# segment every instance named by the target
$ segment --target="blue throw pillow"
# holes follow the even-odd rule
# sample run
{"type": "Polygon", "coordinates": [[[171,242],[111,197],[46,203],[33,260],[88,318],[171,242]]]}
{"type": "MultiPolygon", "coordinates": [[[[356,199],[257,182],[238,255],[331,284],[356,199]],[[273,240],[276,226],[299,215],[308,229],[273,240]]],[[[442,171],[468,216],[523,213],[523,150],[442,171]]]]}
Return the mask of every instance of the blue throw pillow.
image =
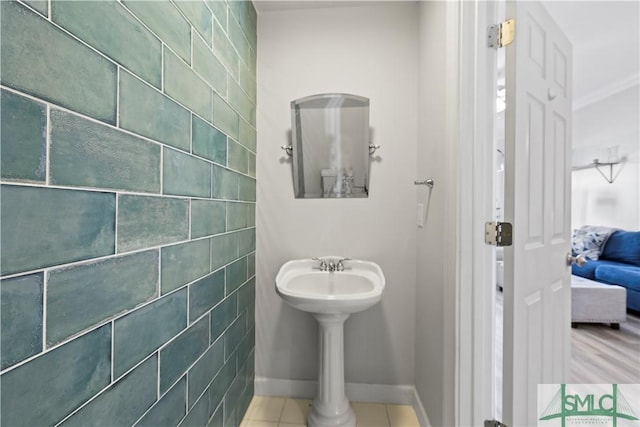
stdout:
{"type": "Polygon", "coordinates": [[[640,232],[620,231],[615,231],[609,238],[602,252],[601,257],[608,260],[640,266],[640,232]]]}
{"type": "Polygon", "coordinates": [[[574,256],[582,255],[591,260],[597,260],[600,255],[603,243],[606,241],[610,234],[605,233],[590,231],[583,229],[574,229],[572,239],[572,252],[574,256]]]}

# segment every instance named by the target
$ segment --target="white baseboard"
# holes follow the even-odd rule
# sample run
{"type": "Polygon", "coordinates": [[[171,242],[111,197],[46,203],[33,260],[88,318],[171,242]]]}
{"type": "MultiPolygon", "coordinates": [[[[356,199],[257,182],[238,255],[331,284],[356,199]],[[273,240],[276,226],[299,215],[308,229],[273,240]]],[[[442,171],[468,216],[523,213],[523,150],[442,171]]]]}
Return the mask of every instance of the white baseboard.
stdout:
{"type": "Polygon", "coordinates": [[[431,424],[425,409],[423,405],[415,387],[411,387],[413,388],[414,399],[412,403],[413,407],[415,411],[421,426],[431,427],[431,424]]]}
{"type": "MultiPolygon", "coordinates": [[[[421,426],[426,427],[432,427],[414,385],[390,385],[355,383],[345,383],[345,390],[349,400],[356,401],[412,405],[415,411],[421,426]]],[[[259,377],[255,377],[255,394],[267,396],[281,396],[306,399],[314,399],[317,389],[317,382],[309,380],[289,380],[259,377]]]]}

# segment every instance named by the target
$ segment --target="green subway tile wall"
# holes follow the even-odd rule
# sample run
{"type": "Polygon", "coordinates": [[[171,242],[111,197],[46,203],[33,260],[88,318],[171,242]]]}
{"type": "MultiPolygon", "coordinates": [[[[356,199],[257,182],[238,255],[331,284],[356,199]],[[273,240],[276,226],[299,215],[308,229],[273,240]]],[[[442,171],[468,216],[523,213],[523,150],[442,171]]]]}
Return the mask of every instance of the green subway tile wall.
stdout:
{"type": "Polygon", "coordinates": [[[87,425],[238,426],[254,392],[255,294],[256,13],[251,1],[212,0],[178,1],[23,1],[0,1],[0,103],[0,217],[0,305],[0,372],[3,425],[87,425]]]}
{"type": "Polygon", "coordinates": [[[2,146],[0,147],[1,155],[0,171],[3,179],[30,181],[45,181],[46,155],[46,109],[45,105],[3,90],[0,94],[0,127],[2,146]]]}

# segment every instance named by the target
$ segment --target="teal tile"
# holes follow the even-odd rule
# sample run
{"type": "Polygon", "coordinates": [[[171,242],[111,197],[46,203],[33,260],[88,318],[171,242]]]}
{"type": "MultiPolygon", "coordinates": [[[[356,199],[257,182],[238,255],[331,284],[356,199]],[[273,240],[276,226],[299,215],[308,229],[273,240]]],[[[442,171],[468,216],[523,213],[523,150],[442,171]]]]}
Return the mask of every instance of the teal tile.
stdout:
{"type": "Polygon", "coordinates": [[[248,150],[233,140],[228,140],[228,167],[235,170],[246,174],[248,171],[248,150]]]}
{"type": "Polygon", "coordinates": [[[42,351],[43,315],[43,273],[39,273],[25,276],[1,280],[0,286],[0,371],[42,351]]]}
{"type": "Polygon", "coordinates": [[[48,0],[24,0],[24,2],[39,12],[46,17],[48,16],[48,0]]]}
{"type": "Polygon", "coordinates": [[[211,342],[214,342],[220,336],[236,317],[237,313],[237,294],[234,293],[219,304],[212,310],[210,323],[211,333],[211,342]]]}
{"type": "Polygon", "coordinates": [[[217,198],[231,200],[237,200],[239,193],[239,175],[231,170],[215,165],[214,164],[213,169],[212,197],[217,198]]]}
{"type": "Polygon", "coordinates": [[[240,85],[251,101],[255,104],[257,97],[257,87],[256,76],[250,70],[248,65],[240,64],[239,73],[239,79],[240,85]]]}
{"type": "Polygon", "coordinates": [[[1,70],[0,77],[2,84],[103,121],[115,124],[116,108],[117,66],[65,33],[38,15],[16,3],[3,1],[1,5],[1,26],[2,50],[0,54],[1,70]]]}
{"type": "Polygon", "coordinates": [[[91,402],[60,425],[62,427],[97,425],[116,426],[132,425],[137,420],[151,407],[156,400],[157,394],[157,385],[158,365],[157,356],[154,355],[108,389],[91,402]]]}
{"type": "Polygon", "coordinates": [[[180,420],[184,417],[186,410],[186,375],[168,391],[135,426],[142,427],[176,426],[180,420]]]}
{"type": "Polygon", "coordinates": [[[240,175],[238,179],[239,183],[239,194],[238,196],[239,200],[252,201],[256,202],[256,180],[250,177],[246,176],[240,175]]]}
{"type": "Polygon", "coordinates": [[[209,273],[210,261],[210,249],[208,239],[195,241],[161,248],[161,286],[162,294],[167,293],[185,284],[204,276],[209,273]]]}
{"type": "Polygon", "coordinates": [[[252,125],[255,126],[255,122],[256,116],[255,112],[256,108],[254,103],[249,98],[246,94],[234,80],[230,80],[228,84],[228,99],[232,107],[238,111],[240,115],[252,125]]]}
{"type": "MultiPolygon", "coordinates": [[[[241,397],[246,387],[247,379],[247,365],[242,363],[238,359],[237,364],[237,373],[234,382],[227,393],[227,396],[233,405],[234,408],[239,409],[239,405],[241,400],[241,397]]],[[[237,350],[234,355],[237,359],[237,350]]]]}
{"type": "Polygon", "coordinates": [[[161,88],[161,77],[162,45],[160,41],[136,19],[119,2],[93,1],[80,1],[52,0],[52,20],[85,42],[153,85],[161,88]]]}
{"type": "Polygon", "coordinates": [[[227,230],[231,231],[247,227],[247,208],[248,204],[236,202],[227,202],[227,230]]]}
{"type": "Polygon", "coordinates": [[[187,290],[183,289],[136,310],[114,322],[114,376],[117,378],[135,365],[176,335],[187,326],[187,290]]]}
{"type": "Polygon", "coordinates": [[[164,392],[206,351],[209,345],[209,319],[206,317],[191,326],[160,351],[160,391],[164,392]]]}
{"type": "Polygon", "coordinates": [[[219,405],[217,409],[215,407],[214,409],[210,408],[210,411],[215,410],[215,412],[211,417],[208,424],[207,423],[207,427],[224,427],[223,424],[223,405],[219,405]]]}
{"type": "Polygon", "coordinates": [[[247,40],[241,27],[233,15],[228,19],[227,33],[232,44],[235,48],[238,53],[240,58],[245,64],[249,64],[250,46],[248,40],[247,40]]]}
{"type": "Polygon", "coordinates": [[[206,158],[222,165],[226,165],[227,161],[227,139],[226,135],[204,121],[194,115],[193,117],[192,140],[192,146],[193,154],[206,158]]]}
{"type": "Polygon", "coordinates": [[[256,176],[256,155],[249,152],[248,157],[248,175],[255,178],[256,176]]]}
{"type": "Polygon", "coordinates": [[[226,67],[230,74],[235,78],[237,78],[239,71],[239,57],[221,24],[217,22],[214,22],[213,35],[213,49],[216,55],[226,67]]]}
{"type": "Polygon", "coordinates": [[[157,296],[158,270],[158,251],[148,251],[50,271],[48,278],[46,300],[47,344],[52,345],[113,316],[124,312],[152,299],[157,296]]]}
{"type": "Polygon", "coordinates": [[[192,200],[191,211],[191,228],[192,238],[196,238],[221,233],[225,231],[226,206],[224,202],[205,200],[192,200]]]}
{"type": "Polygon", "coordinates": [[[240,372],[237,374],[227,392],[224,403],[225,413],[225,417],[229,416],[225,421],[225,426],[236,427],[240,424],[241,418],[238,407],[240,402],[240,398],[246,385],[246,381],[242,372],[243,368],[240,368],[240,372]]]}
{"type": "Polygon", "coordinates": [[[256,204],[254,203],[248,203],[247,206],[247,226],[250,227],[255,227],[256,223],[256,204]]]}
{"type": "Polygon", "coordinates": [[[199,73],[201,77],[205,79],[218,93],[226,94],[227,90],[227,74],[226,70],[220,61],[215,56],[210,47],[200,40],[197,36],[194,40],[193,53],[193,67],[195,71],[199,73]]]}
{"type": "Polygon", "coordinates": [[[221,267],[238,258],[239,242],[238,238],[240,234],[236,233],[230,233],[224,235],[213,237],[211,240],[211,270],[214,271],[221,267]]]}
{"type": "Polygon", "coordinates": [[[224,270],[220,270],[201,279],[189,286],[189,321],[193,322],[208,311],[224,298],[225,294],[225,274],[224,270]]]}
{"type": "Polygon", "coordinates": [[[52,109],[50,115],[51,119],[50,166],[51,183],[59,185],[131,190],[133,191],[160,193],[160,146],[110,127],[97,123],[63,111],[52,109]]]}
{"type": "Polygon", "coordinates": [[[246,310],[247,314],[247,327],[250,328],[255,327],[256,323],[255,318],[255,304],[251,305],[249,305],[246,310]]]}
{"type": "Polygon", "coordinates": [[[125,252],[142,248],[186,240],[189,236],[189,201],[185,199],[180,199],[164,197],[154,197],[127,195],[118,195],[117,234],[117,252],[125,252]]]}
{"type": "MultiPolygon", "coordinates": [[[[250,387],[252,392],[253,392],[254,381],[255,377],[255,347],[250,353],[247,359],[246,363],[247,367],[248,383],[248,387],[250,387]]],[[[255,343],[255,330],[254,333],[254,339],[253,337],[255,343]]],[[[255,323],[250,324],[255,326],[255,323]]]]}
{"type": "Polygon", "coordinates": [[[206,0],[207,5],[212,12],[214,16],[220,24],[226,27],[228,11],[227,5],[226,1],[222,0],[206,0]]]}
{"type": "Polygon", "coordinates": [[[209,395],[209,408],[216,408],[221,403],[224,396],[226,394],[234,379],[236,374],[236,362],[235,357],[227,361],[210,386],[209,395]]]}
{"type": "Polygon", "coordinates": [[[166,96],[124,71],[120,72],[120,102],[119,109],[120,127],[169,145],[188,151],[190,147],[189,139],[191,116],[190,112],[166,96]]]}
{"type": "Polygon", "coordinates": [[[187,20],[183,17],[175,6],[167,0],[142,1],[136,0],[126,0],[123,4],[130,10],[154,32],[165,43],[175,51],[186,61],[190,62],[191,27],[187,20]]]}
{"type": "Polygon", "coordinates": [[[247,312],[243,312],[239,314],[237,319],[232,323],[224,334],[225,350],[225,358],[227,358],[233,353],[240,343],[242,339],[247,331],[246,327],[247,319],[247,312]]]}
{"type": "MultiPolygon", "coordinates": [[[[238,364],[244,364],[248,359],[250,354],[255,347],[255,331],[252,327],[247,334],[243,337],[238,347],[238,364]]],[[[249,308],[253,309],[253,304],[249,308]]]]}
{"type": "Polygon", "coordinates": [[[225,268],[226,272],[226,287],[225,292],[227,296],[234,291],[247,280],[247,261],[245,256],[237,261],[229,265],[225,268]]]}
{"type": "Polygon", "coordinates": [[[255,251],[256,249],[256,235],[255,228],[244,230],[238,232],[238,236],[239,256],[243,256],[255,251]]]}
{"type": "Polygon", "coordinates": [[[3,179],[27,181],[44,181],[46,177],[46,109],[45,105],[3,90],[0,94],[0,155],[1,161],[0,170],[3,179]]]}
{"type": "Polygon", "coordinates": [[[110,366],[111,334],[110,324],[95,330],[49,352],[17,368],[2,375],[2,389],[0,409],[3,417],[2,424],[8,426],[35,426],[54,425],[109,384],[111,372],[110,366]]]}
{"type": "Polygon", "coordinates": [[[212,107],[211,90],[207,84],[186,64],[170,51],[165,48],[164,55],[164,90],[166,94],[173,98],[204,118],[209,119],[212,117],[212,107]]]}
{"type": "Polygon", "coordinates": [[[239,402],[236,410],[238,411],[238,420],[242,420],[244,417],[253,398],[254,393],[253,388],[249,382],[249,380],[245,380],[245,387],[239,399],[239,402]]]}
{"type": "Polygon", "coordinates": [[[231,137],[237,140],[239,136],[239,116],[221,97],[214,93],[213,98],[213,124],[231,137]]]}
{"type": "Polygon", "coordinates": [[[189,20],[193,26],[207,42],[208,45],[211,45],[212,35],[212,14],[205,4],[203,0],[192,1],[188,0],[176,0],[175,4],[189,20]]]}
{"type": "Polygon", "coordinates": [[[210,163],[187,154],[170,149],[165,148],[163,162],[163,194],[204,197],[210,197],[211,193],[211,183],[212,175],[210,163]]]}
{"type": "Polygon", "coordinates": [[[249,124],[246,120],[240,118],[239,125],[239,142],[252,152],[256,153],[256,132],[253,126],[249,124]]]}
{"type": "Polygon", "coordinates": [[[230,2],[230,6],[233,16],[237,19],[254,50],[257,45],[256,29],[257,19],[257,14],[251,1],[237,1],[235,0],[230,2]]]}
{"type": "MultiPolygon", "coordinates": [[[[220,340],[210,347],[200,360],[189,370],[188,377],[188,395],[189,407],[191,407],[205,390],[214,377],[224,365],[224,345],[223,340],[220,340]]],[[[205,400],[209,399],[205,394],[205,400]]]]}
{"type": "Polygon", "coordinates": [[[245,1],[246,10],[248,19],[243,21],[243,25],[247,34],[249,41],[252,46],[254,51],[258,50],[257,49],[257,13],[254,5],[252,1],[245,1]]]}
{"type": "Polygon", "coordinates": [[[253,49],[249,59],[250,60],[249,69],[252,74],[255,75],[257,74],[257,58],[256,51],[257,50],[253,49]]]}
{"type": "Polygon", "coordinates": [[[190,410],[187,414],[183,421],[178,425],[181,427],[202,427],[206,425],[209,417],[208,410],[208,395],[204,394],[195,404],[190,410]]]}
{"type": "Polygon", "coordinates": [[[238,421],[236,411],[233,404],[230,400],[225,400],[224,403],[224,427],[238,427],[240,423],[238,421]]]}
{"type": "Polygon", "coordinates": [[[238,312],[240,312],[252,305],[255,304],[255,278],[248,281],[238,289],[238,312]]]}
{"type": "Polygon", "coordinates": [[[250,254],[247,257],[247,262],[248,276],[251,277],[255,276],[255,252],[250,254]]]}
{"type": "Polygon", "coordinates": [[[0,190],[1,203],[0,210],[1,223],[0,242],[2,249],[2,275],[11,274],[115,253],[115,195],[105,193],[3,185],[0,190]]]}

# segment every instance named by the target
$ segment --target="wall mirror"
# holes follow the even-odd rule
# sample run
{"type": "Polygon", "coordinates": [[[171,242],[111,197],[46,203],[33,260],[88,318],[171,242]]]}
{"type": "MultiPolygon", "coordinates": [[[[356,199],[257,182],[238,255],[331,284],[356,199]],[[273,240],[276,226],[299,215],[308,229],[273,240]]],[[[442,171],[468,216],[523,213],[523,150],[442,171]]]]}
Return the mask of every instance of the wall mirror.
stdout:
{"type": "Polygon", "coordinates": [[[368,197],[369,185],[369,159],[370,149],[375,151],[376,147],[370,146],[369,131],[369,99],[351,94],[320,94],[302,98],[291,102],[292,121],[292,146],[284,147],[293,158],[293,172],[295,198],[357,198],[368,197]]]}

